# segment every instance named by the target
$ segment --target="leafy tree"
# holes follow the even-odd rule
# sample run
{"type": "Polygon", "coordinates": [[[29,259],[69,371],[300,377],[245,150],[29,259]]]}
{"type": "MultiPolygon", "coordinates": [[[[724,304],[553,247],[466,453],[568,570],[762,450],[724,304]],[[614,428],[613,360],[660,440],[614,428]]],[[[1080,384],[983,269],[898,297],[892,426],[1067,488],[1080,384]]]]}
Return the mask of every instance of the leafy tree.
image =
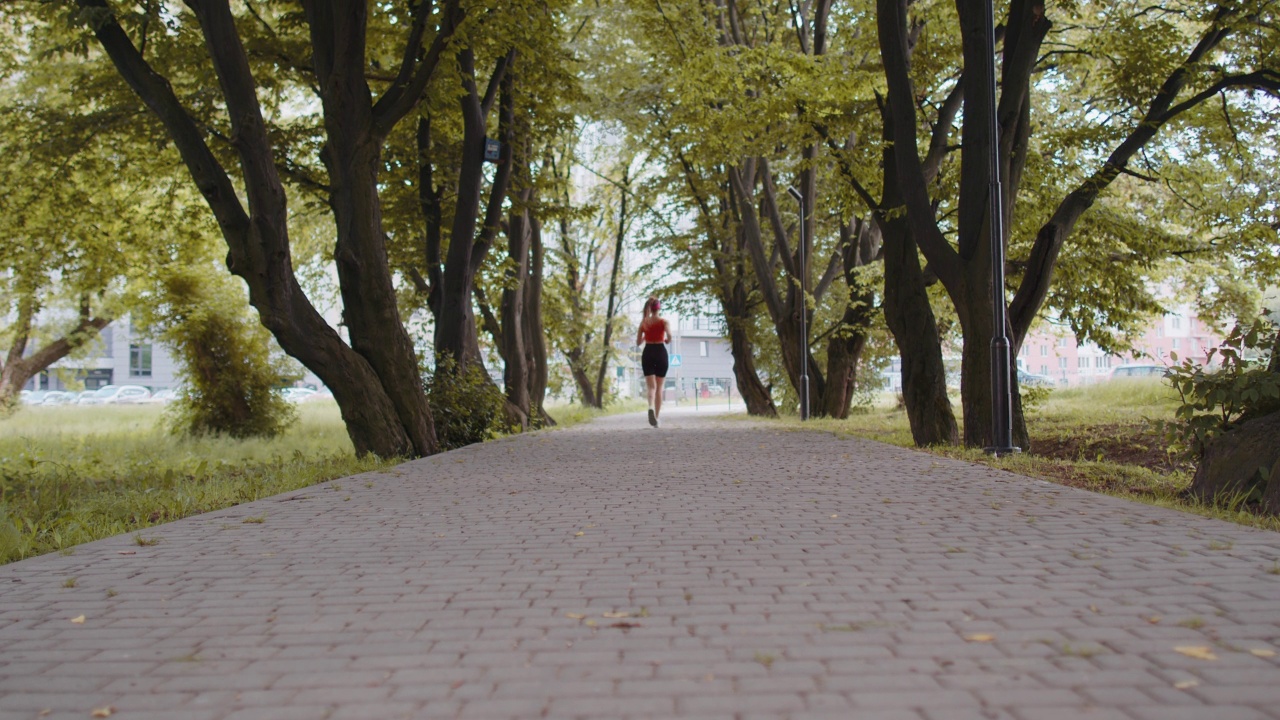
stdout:
{"type": "MultiPolygon", "coordinates": [[[[283,7],[232,6],[224,0],[195,0],[182,7],[81,0],[11,7],[41,21],[32,31],[33,43],[43,49],[82,48],[86,71],[95,70],[101,49],[126,85],[150,111],[174,145],[213,214],[228,246],[228,268],[247,282],[251,303],[285,350],[317,374],[333,390],[357,451],[385,456],[427,454],[436,451],[433,425],[412,345],[397,312],[386,253],[378,191],[381,153],[388,134],[416,107],[451,37],[466,21],[469,13],[453,0],[439,7],[424,2],[409,8],[305,2],[301,14],[283,7]],[[290,259],[288,196],[281,174],[307,178],[332,208],[337,238],[335,256],[349,345],[329,326],[301,290],[290,259]],[[297,121],[287,109],[311,93],[319,98],[321,132],[297,121]],[[324,183],[309,174],[317,148],[323,164],[324,183]],[[396,69],[390,74],[379,71],[384,63],[396,69]],[[238,162],[238,178],[227,169],[238,162]],[[63,30],[69,18],[76,27],[63,30]]],[[[127,106],[119,91],[108,99],[127,106]]]]}

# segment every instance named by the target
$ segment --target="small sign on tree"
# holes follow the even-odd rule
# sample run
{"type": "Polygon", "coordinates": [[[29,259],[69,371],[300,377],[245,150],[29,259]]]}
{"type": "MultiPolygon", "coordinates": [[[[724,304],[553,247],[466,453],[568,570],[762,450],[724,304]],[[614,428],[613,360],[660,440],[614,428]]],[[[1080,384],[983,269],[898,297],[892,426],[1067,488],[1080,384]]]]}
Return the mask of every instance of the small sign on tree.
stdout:
{"type": "Polygon", "coordinates": [[[486,138],[484,148],[484,160],[488,162],[495,163],[499,161],[502,147],[501,142],[495,139],[486,138]]]}

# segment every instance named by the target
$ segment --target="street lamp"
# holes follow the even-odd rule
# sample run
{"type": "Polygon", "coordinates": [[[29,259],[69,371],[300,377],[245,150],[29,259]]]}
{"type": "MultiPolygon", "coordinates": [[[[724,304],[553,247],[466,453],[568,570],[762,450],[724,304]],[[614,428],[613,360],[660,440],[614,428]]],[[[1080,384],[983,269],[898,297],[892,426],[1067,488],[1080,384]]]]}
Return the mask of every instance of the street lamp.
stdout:
{"type": "Polygon", "coordinates": [[[799,239],[800,308],[801,340],[799,361],[800,365],[800,418],[803,422],[809,418],[809,409],[808,342],[806,281],[807,275],[805,267],[805,231],[807,214],[803,195],[794,187],[788,187],[788,193],[798,202],[800,210],[799,239]]]}
{"type": "Polygon", "coordinates": [[[1006,333],[1006,312],[1003,231],[1003,203],[999,159],[999,146],[996,89],[994,20],[993,0],[984,0],[983,45],[983,69],[988,89],[987,137],[989,144],[989,236],[994,329],[991,344],[992,444],[986,451],[998,457],[1020,452],[1019,448],[1012,446],[1012,390],[1010,382],[1010,341],[1006,333]]]}

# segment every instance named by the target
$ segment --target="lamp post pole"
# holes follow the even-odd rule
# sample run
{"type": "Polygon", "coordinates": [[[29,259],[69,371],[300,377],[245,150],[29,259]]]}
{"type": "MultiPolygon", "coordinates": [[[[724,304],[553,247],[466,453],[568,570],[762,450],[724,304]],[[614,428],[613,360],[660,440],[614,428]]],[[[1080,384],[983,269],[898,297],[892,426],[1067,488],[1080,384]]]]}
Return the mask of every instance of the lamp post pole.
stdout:
{"type": "Polygon", "coordinates": [[[800,302],[799,307],[801,328],[800,361],[800,419],[805,422],[810,417],[809,396],[807,309],[806,282],[807,274],[805,264],[805,233],[807,214],[803,195],[794,187],[788,187],[788,193],[798,201],[800,212],[799,235],[799,248],[798,252],[800,283],[800,302]]]}
{"type": "Polygon", "coordinates": [[[993,0],[983,0],[984,10],[983,27],[984,71],[988,93],[986,132],[989,146],[989,237],[993,310],[993,334],[991,342],[992,443],[985,451],[998,457],[1020,452],[1012,443],[1012,389],[1010,380],[1011,344],[1006,330],[1005,265],[1002,188],[1000,175],[997,107],[993,0]]]}

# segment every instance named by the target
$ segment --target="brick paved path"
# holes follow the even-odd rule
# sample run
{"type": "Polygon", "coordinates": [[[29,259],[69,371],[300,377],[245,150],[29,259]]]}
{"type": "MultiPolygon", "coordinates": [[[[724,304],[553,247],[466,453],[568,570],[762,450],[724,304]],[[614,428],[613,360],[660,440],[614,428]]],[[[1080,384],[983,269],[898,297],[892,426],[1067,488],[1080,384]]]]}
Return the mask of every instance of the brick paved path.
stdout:
{"type": "Polygon", "coordinates": [[[981,467],[858,440],[672,414],[660,431],[634,416],[605,419],[588,427],[516,437],[162,526],[142,534],[162,541],[148,547],[121,536],[0,568],[0,718],[88,718],[95,709],[112,708],[112,718],[624,718],[1089,719],[1213,720],[1280,716],[1280,535],[1080,492],[981,467]]]}

